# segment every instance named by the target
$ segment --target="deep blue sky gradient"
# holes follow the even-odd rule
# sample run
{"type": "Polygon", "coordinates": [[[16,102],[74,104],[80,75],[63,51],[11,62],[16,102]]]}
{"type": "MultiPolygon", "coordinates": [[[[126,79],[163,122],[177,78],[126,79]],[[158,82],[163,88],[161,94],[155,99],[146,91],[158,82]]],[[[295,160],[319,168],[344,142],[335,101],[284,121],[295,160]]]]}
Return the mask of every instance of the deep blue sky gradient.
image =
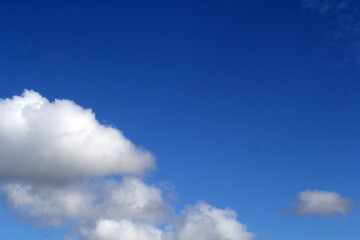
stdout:
{"type": "MultiPolygon", "coordinates": [[[[330,32],[335,29],[335,21],[329,16],[323,16],[304,8],[302,2],[282,0],[229,1],[30,1],[3,0],[0,4],[0,98],[21,94],[24,88],[36,90],[48,99],[67,98],[86,108],[92,108],[100,122],[116,126],[134,143],[152,151],[156,155],[158,170],[148,177],[150,182],[170,181],[175,187],[178,200],[173,203],[177,210],[202,200],[221,208],[229,206],[237,212],[239,221],[246,224],[249,231],[259,233],[259,240],[319,240],[358,240],[360,235],[360,218],[358,209],[343,218],[328,219],[307,217],[282,216],[279,210],[288,208],[298,192],[308,189],[336,191],[360,205],[359,176],[360,142],[360,93],[359,68],[355,60],[355,50],[333,42],[330,32]]],[[[50,234],[50,239],[61,239],[61,233],[52,229],[34,229],[5,212],[4,206],[0,218],[0,238],[8,240],[22,239],[39,240],[50,234]]]]}

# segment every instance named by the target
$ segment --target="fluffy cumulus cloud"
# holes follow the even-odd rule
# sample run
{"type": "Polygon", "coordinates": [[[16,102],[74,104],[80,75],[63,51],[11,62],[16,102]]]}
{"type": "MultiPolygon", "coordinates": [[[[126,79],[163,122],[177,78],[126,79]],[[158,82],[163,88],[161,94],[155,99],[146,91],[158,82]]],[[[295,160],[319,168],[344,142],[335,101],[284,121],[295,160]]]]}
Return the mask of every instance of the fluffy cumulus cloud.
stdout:
{"type": "Polygon", "coordinates": [[[24,91],[23,95],[0,101],[0,178],[8,180],[47,181],[66,181],[90,177],[100,177],[113,174],[139,174],[154,167],[154,158],[150,153],[135,146],[118,130],[112,127],[102,125],[96,120],[95,115],[90,109],[85,109],[69,100],[57,100],[50,102],[39,94],[33,91],[24,91]]]}
{"type": "Polygon", "coordinates": [[[178,217],[169,203],[165,202],[161,189],[144,181],[143,176],[146,172],[155,168],[154,157],[147,151],[134,145],[116,128],[102,125],[96,120],[95,115],[90,109],[85,109],[69,100],[56,100],[52,102],[33,91],[25,90],[22,95],[0,100],[0,191],[10,209],[36,226],[42,225],[71,228],[70,234],[63,239],[106,240],[186,240],[190,239],[203,240],[251,240],[255,236],[247,231],[245,225],[237,221],[235,212],[229,209],[222,210],[204,203],[187,207],[178,217]]]}
{"type": "Polygon", "coordinates": [[[139,179],[131,178],[120,182],[109,180],[93,183],[78,183],[59,187],[53,186],[14,184],[5,184],[3,188],[3,192],[10,207],[25,215],[35,223],[45,225],[60,226],[66,224],[70,221],[90,222],[95,221],[100,218],[119,219],[132,219],[155,223],[163,221],[172,214],[172,210],[168,203],[163,201],[161,190],[153,186],[149,186],[139,179]]]}
{"type": "Polygon", "coordinates": [[[353,209],[354,205],[350,199],[342,197],[342,196],[335,192],[324,191],[314,190],[308,190],[299,193],[297,197],[299,201],[295,205],[295,213],[298,215],[304,215],[327,216],[334,216],[338,214],[344,215],[353,209]]]}
{"type": "Polygon", "coordinates": [[[211,206],[205,203],[200,203],[194,206],[187,208],[182,214],[180,222],[177,227],[176,240],[186,240],[190,239],[203,240],[252,240],[255,235],[246,231],[246,226],[240,223],[236,219],[236,214],[233,210],[229,209],[222,210],[211,206]]]}
{"type": "Polygon", "coordinates": [[[153,226],[147,224],[135,223],[131,221],[127,220],[118,221],[110,220],[105,220],[103,219],[98,221],[95,228],[91,229],[82,229],[82,234],[86,240],[164,240],[164,233],[159,229],[153,226]]]}
{"type": "Polygon", "coordinates": [[[97,222],[95,227],[90,229],[82,229],[82,233],[86,240],[171,240],[187,240],[191,239],[202,240],[252,240],[255,235],[246,231],[246,226],[236,220],[236,214],[233,210],[229,209],[222,210],[205,203],[200,203],[193,206],[187,207],[182,213],[174,227],[169,230],[161,230],[153,226],[145,224],[137,223],[125,220],[117,221],[105,219],[102,219],[97,222]]]}

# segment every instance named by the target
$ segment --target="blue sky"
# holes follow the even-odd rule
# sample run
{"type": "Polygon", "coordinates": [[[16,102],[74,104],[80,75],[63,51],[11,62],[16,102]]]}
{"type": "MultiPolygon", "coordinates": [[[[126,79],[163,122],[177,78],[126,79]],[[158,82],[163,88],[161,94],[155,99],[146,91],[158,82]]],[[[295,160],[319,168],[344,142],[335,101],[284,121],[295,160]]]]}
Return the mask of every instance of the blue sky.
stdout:
{"type": "MultiPolygon", "coordinates": [[[[15,95],[21,95],[24,89],[32,89],[51,101],[55,99],[69,99],[84,108],[91,108],[99,122],[121,130],[131,142],[148,150],[156,157],[156,170],[146,174],[144,180],[148,185],[165,181],[175,187],[176,199],[169,202],[178,214],[188,205],[203,201],[222,209],[229,207],[237,212],[237,219],[261,240],[340,239],[357,240],[360,234],[359,202],[360,114],[359,109],[360,91],[358,53],[360,36],[356,28],[360,24],[359,6],[353,1],[345,1],[347,8],[335,8],[340,1],[158,1],[2,1],[0,9],[0,98],[10,98],[15,95]],[[344,216],[326,217],[309,214],[299,216],[291,210],[298,194],[309,189],[335,192],[353,201],[356,207],[344,216]]],[[[0,219],[0,238],[9,240],[22,239],[61,239],[66,227],[29,226],[26,214],[18,213],[8,206],[3,196],[0,219]]]]}

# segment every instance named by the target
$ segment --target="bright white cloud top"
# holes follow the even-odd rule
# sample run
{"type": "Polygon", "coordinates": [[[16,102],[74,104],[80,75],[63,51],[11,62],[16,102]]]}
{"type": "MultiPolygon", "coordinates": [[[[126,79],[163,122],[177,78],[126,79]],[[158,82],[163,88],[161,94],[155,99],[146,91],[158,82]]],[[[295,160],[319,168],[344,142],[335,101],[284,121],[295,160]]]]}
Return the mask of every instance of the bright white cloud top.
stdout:
{"type": "Polygon", "coordinates": [[[103,220],[99,220],[95,228],[90,230],[88,229],[82,229],[82,234],[86,240],[165,240],[165,236],[163,232],[159,229],[153,226],[147,224],[143,224],[135,223],[131,221],[127,220],[118,221],[110,220],[105,220],[101,219],[103,220]]]}
{"type": "Polygon", "coordinates": [[[314,190],[305,190],[307,191],[300,192],[297,197],[298,201],[295,206],[295,213],[298,215],[304,215],[333,216],[337,214],[344,215],[353,209],[354,205],[350,199],[342,197],[341,195],[335,192],[324,191],[314,190]]]}
{"type": "Polygon", "coordinates": [[[36,92],[25,90],[21,96],[15,96],[10,99],[4,99],[0,101],[0,159],[0,175],[1,179],[40,181],[65,181],[90,177],[100,177],[113,174],[141,174],[145,171],[154,167],[154,157],[148,152],[138,148],[125,138],[120,131],[112,127],[102,125],[96,120],[95,115],[90,109],[85,109],[69,100],[57,100],[51,102],[36,92]]]}
{"type": "Polygon", "coordinates": [[[230,209],[226,209],[224,210],[213,207],[205,203],[199,203],[199,204],[192,206],[185,210],[182,214],[182,218],[179,223],[176,238],[178,240],[186,240],[190,239],[203,240],[235,240],[239,239],[244,240],[249,240],[254,238],[254,234],[246,232],[246,226],[240,223],[236,219],[236,213],[230,209]]]}
{"type": "Polygon", "coordinates": [[[118,129],[100,124],[91,109],[85,109],[69,100],[57,100],[51,102],[36,92],[25,90],[23,94],[9,99],[0,99],[0,175],[1,191],[9,207],[36,225],[65,226],[74,228],[75,235],[65,236],[64,239],[111,240],[248,240],[254,239],[254,234],[248,232],[245,225],[237,221],[235,212],[229,209],[221,210],[203,202],[189,207],[177,216],[171,206],[163,198],[161,189],[153,185],[147,185],[141,177],[145,172],[155,168],[155,158],[147,151],[137,147],[122,135],[118,129]]]}

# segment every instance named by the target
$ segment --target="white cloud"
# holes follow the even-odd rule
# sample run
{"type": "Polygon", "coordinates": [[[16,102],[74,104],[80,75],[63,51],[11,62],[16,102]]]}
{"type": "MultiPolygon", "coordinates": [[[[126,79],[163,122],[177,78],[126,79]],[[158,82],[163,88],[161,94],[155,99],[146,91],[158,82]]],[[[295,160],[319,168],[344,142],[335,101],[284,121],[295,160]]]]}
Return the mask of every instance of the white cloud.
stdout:
{"type": "Polygon", "coordinates": [[[342,197],[337,193],[333,192],[313,190],[308,190],[299,193],[297,197],[299,201],[295,204],[295,213],[298,215],[310,215],[329,216],[333,216],[337,214],[345,215],[348,212],[354,207],[353,203],[350,199],[342,197]]]}
{"type": "Polygon", "coordinates": [[[153,226],[146,224],[141,223],[137,223],[127,220],[117,221],[105,219],[102,219],[97,222],[96,227],[90,230],[88,229],[82,229],[81,231],[83,236],[85,240],[163,240],[163,232],[159,229],[153,226]]]}
{"type": "Polygon", "coordinates": [[[75,184],[67,187],[53,188],[41,186],[34,186],[15,184],[6,184],[3,189],[4,194],[10,207],[29,219],[37,225],[47,225],[58,226],[69,225],[75,222],[79,225],[81,234],[85,240],[133,240],[186,240],[190,239],[205,240],[250,240],[254,239],[254,234],[247,232],[246,226],[236,220],[236,213],[229,209],[222,210],[205,203],[200,203],[194,206],[190,206],[184,210],[174,226],[167,224],[168,230],[162,230],[157,227],[157,223],[164,221],[167,217],[174,216],[170,207],[161,197],[161,191],[153,186],[148,186],[138,179],[126,179],[122,182],[108,181],[98,184],[101,189],[91,185],[75,184]]]}
{"type": "Polygon", "coordinates": [[[26,91],[20,96],[15,96],[10,99],[0,99],[0,178],[6,180],[44,182],[63,182],[90,177],[101,177],[113,174],[141,174],[145,171],[154,168],[154,158],[150,153],[135,146],[118,130],[112,127],[102,125],[96,120],[95,115],[90,109],[85,109],[69,100],[57,100],[50,102],[39,94],[33,91],[26,91]]]}
{"type": "Polygon", "coordinates": [[[55,187],[18,184],[6,184],[3,188],[3,192],[9,206],[15,210],[31,219],[37,224],[59,226],[66,224],[70,221],[87,222],[95,221],[100,218],[140,220],[151,223],[157,223],[163,221],[168,217],[172,215],[172,210],[168,203],[163,201],[161,190],[153,186],[148,186],[139,179],[133,178],[126,178],[121,182],[109,180],[93,183],[74,184],[67,186],[55,187]]]}
{"type": "Polygon", "coordinates": [[[229,209],[222,210],[205,203],[200,203],[196,205],[188,208],[182,213],[181,220],[177,227],[176,240],[187,240],[191,239],[202,240],[250,240],[254,238],[254,234],[246,231],[246,226],[236,220],[236,214],[233,210],[229,209]]]}
{"type": "MultiPolygon", "coordinates": [[[[236,220],[236,213],[229,209],[221,210],[204,203],[189,207],[179,217],[175,215],[173,208],[165,201],[161,190],[155,186],[146,184],[142,178],[142,173],[155,167],[154,158],[149,152],[136,147],[115,128],[102,125],[97,121],[93,112],[80,106],[69,100],[56,100],[52,103],[34,91],[25,91],[22,95],[7,99],[0,99],[0,188],[8,207],[35,225],[70,227],[71,231],[63,239],[75,240],[79,239],[92,240],[187,240],[191,239],[202,240],[252,240],[254,235],[246,231],[246,227],[236,220]]],[[[168,191],[173,191],[171,185],[165,184],[168,191]]]]}
{"type": "Polygon", "coordinates": [[[83,190],[72,187],[64,189],[38,188],[29,185],[15,184],[8,184],[3,187],[3,193],[6,198],[8,206],[14,209],[37,225],[48,225],[59,226],[65,224],[66,219],[93,218],[95,215],[94,209],[91,208],[92,204],[95,200],[93,195],[83,190]]]}
{"type": "Polygon", "coordinates": [[[135,222],[126,220],[117,221],[106,219],[100,219],[92,229],[86,228],[81,229],[81,233],[86,240],[161,240],[187,240],[191,239],[202,240],[250,240],[254,239],[255,235],[246,231],[246,226],[236,220],[236,213],[229,209],[222,210],[205,203],[199,203],[194,206],[190,206],[185,210],[182,213],[177,225],[164,230],[157,227],[139,222],[135,222]]]}

